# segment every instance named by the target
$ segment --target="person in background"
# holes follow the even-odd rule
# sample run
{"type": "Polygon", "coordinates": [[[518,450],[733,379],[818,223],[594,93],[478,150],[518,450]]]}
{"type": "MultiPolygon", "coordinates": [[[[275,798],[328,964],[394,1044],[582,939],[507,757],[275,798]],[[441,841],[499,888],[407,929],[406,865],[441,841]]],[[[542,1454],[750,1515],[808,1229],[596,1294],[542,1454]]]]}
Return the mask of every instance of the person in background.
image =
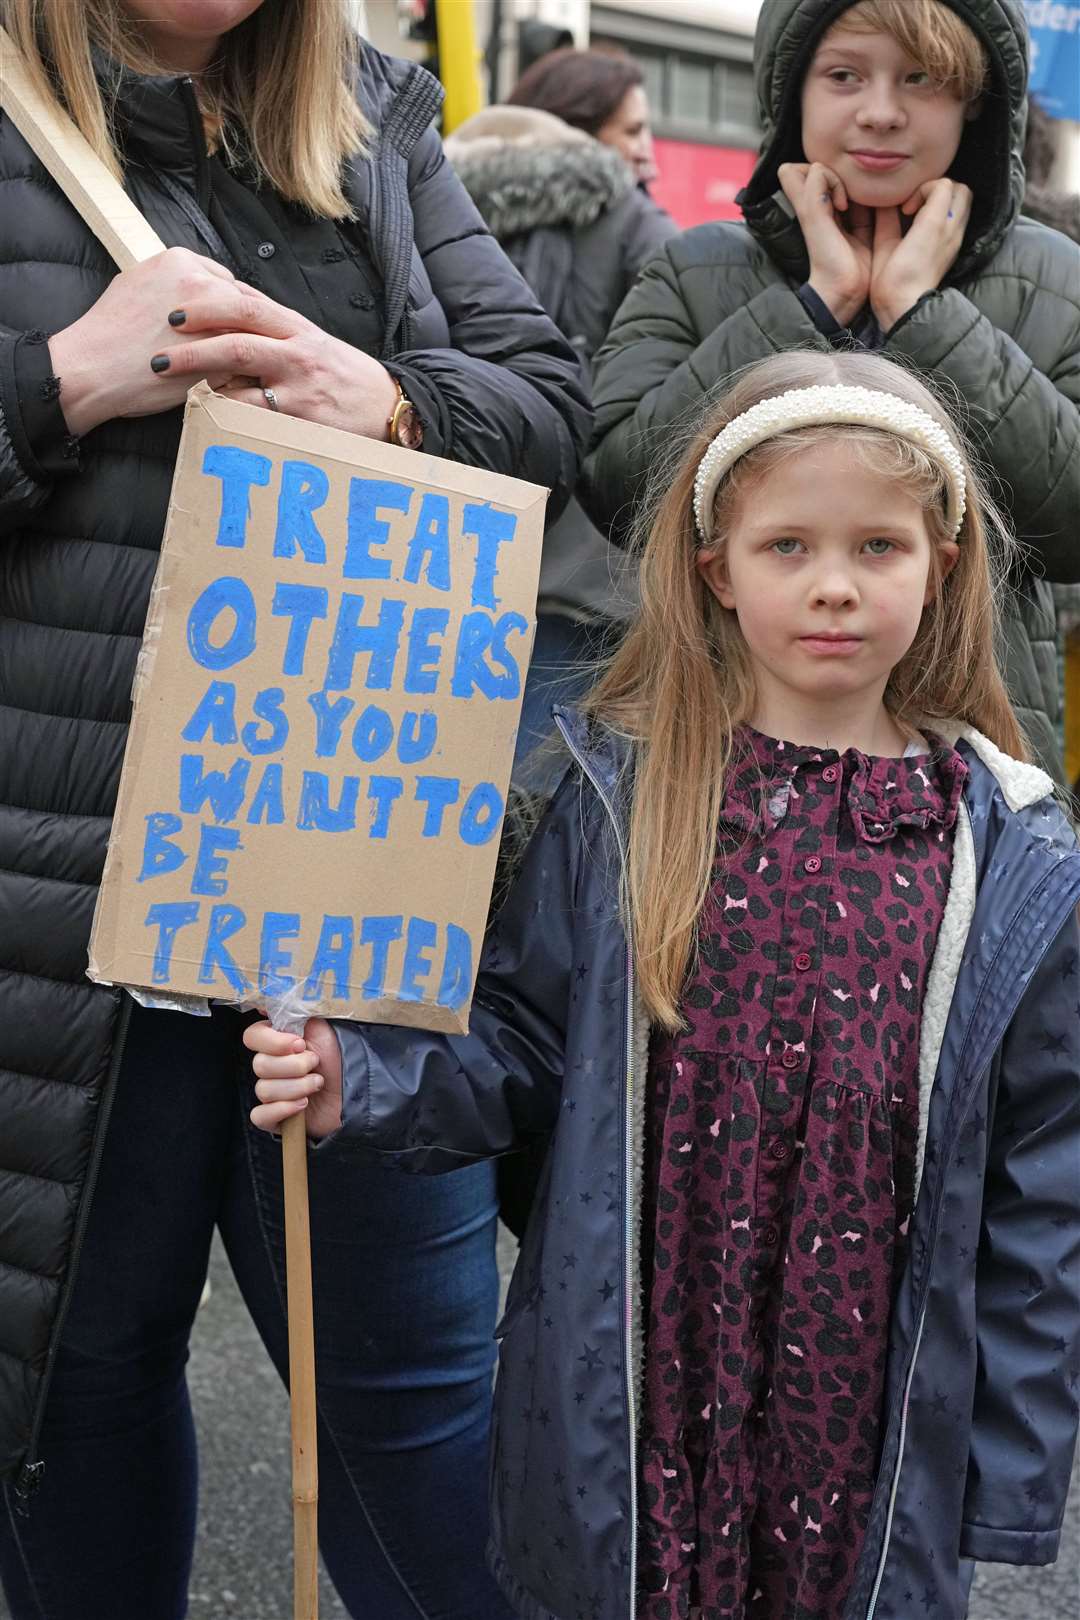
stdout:
{"type": "Polygon", "coordinates": [[[507,104],[540,108],[618,151],[632,171],[635,182],[645,188],[657,178],[649,110],[641,69],[625,51],[600,49],[580,50],[568,47],[543,55],[525,71],[507,97],[507,104]]]}
{"type": "MultiPolygon", "coordinates": [[[[446,154],[491,231],[578,354],[585,371],[640,270],[674,231],[673,223],[634,182],[634,151],[640,159],[649,149],[645,116],[627,152],[619,139],[607,144],[588,127],[624,129],[628,98],[643,97],[639,71],[628,58],[565,49],[533,64],[503,104],[486,108],[455,130],[445,143],[446,154]],[[559,115],[544,103],[558,99],[559,115]]],[[[575,699],[590,678],[589,670],[635,607],[634,567],[588,520],[574,500],[547,525],[539,587],[536,638],[525,690],[514,772],[515,786],[538,794],[553,786],[559,766],[550,751],[537,748],[552,733],[551,705],[575,699]]]]}
{"type": "Polygon", "coordinates": [[[1074,241],[1080,243],[1080,194],[1063,192],[1049,184],[1056,156],[1055,122],[1033,96],[1028,98],[1028,116],[1024,147],[1025,184],[1023,210],[1027,216],[1069,236],[1074,241]]]}
{"type": "MultiPolygon", "coordinates": [[[[0,116],[0,1284],[0,1575],[15,1620],[179,1620],[186,1611],[197,1507],[195,1438],[183,1366],[215,1225],[262,1338],[283,1377],[287,1368],[280,1153],[245,1123],[241,1014],[216,1005],[208,1018],[137,1006],[127,993],[87,982],[87,945],[127,736],[131,687],[168,504],[186,392],[201,378],[250,404],[550,486],[555,513],[571,492],[591,421],[574,354],[484,227],[430,127],[442,94],[429,74],[356,41],[344,0],[0,0],[0,15],[45,92],[57,94],[168,248],[121,274],[9,120],[0,116]]],[[[471,1167],[439,1184],[405,1183],[380,1161],[313,1154],[310,1169],[319,1408],[320,1543],[332,1581],[356,1620],[510,1620],[482,1559],[496,1296],[494,1167],[471,1167]]]]}
{"type": "MultiPolygon", "coordinates": [[[[1029,97],[1027,131],[1024,144],[1025,186],[1023,210],[1026,215],[1080,243],[1080,194],[1061,191],[1049,183],[1056,156],[1055,122],[1034,97],[1029,97]]],[[[1053,588],[1060,645],[1064,656],[1066,647],[1074,647],[1080,634],[1080,583],[1055,583],[1053,588]]],[[[1071,783],[1074,819],[1080,822],[1080,774],[1071,783]]],[[[1080,476],[1078,472],[1075,529],[1080,543],[1080,476]]],[[[1065,713],[1066,726],[1075,734],[1080,727],[1080,720],[1065,713]]],[[[1066,709],[1069,702],[1069,688],[1066,682],[1066,709]]],[[[1074,651],[1069,654],[1073,659],[1080,655],[1074,651]]]]}
{"type": "Polygon", "coordinates": [[[1080,495],[1080,248],[1063,235],[1024,217],[1023,139],[1027,115],[1028,34],[1020,0],[763,0],[755,41],[755,70],[764,137],[760,159],[741,199],[746,225],[712,222],[674,238],[646,270],[619,312],[597,364],[593,387],[598,429],[581,488],[594,521],[617,539],[666,444],[678,439],[706,393],[758,358],[797,346],[867,346],[912,367],[957,400],[976,450],[999,478],[1022,551],[1010,578],[1003,634],[1010,695],[1038,758],[1064,786],[1060,741],[1061,695],[1052,584],[1080,581],[1080,541],[1076,517],[1080,495]]]}
{"type": "MultiPolygon", "coordinates": [[[[487,108],[454,131],[444,145],[448,157],[493,234],[576,351],[586,372],[619,306],[641,269],[674,231],[674,224],[634,180],[651,152],[640,72],[628,58],[592,51],[565,50],[543,58],[522,77],[506,104],[487,108]],[[588,129],[630,132],[607,144],[588,129]],[[557,98],[561,116],[541,104],[557,98]]],[[[575,700],[590,682],[596,663],[612,648],[636,608],[636,562],[599,533],[574,498],[545,531],[538,595],[536,637],[525,686],[513,774],[512,812],[501,849],[497,893],[503,890],[520,842],[515,819],[525,798],[530,822],[566,767],[553,729],[552,706],[575,700]]],[[[545,1144],[498,1161],[499,1212],[512,1233],[521,1238],[542,1169],[545,1144]]]]}

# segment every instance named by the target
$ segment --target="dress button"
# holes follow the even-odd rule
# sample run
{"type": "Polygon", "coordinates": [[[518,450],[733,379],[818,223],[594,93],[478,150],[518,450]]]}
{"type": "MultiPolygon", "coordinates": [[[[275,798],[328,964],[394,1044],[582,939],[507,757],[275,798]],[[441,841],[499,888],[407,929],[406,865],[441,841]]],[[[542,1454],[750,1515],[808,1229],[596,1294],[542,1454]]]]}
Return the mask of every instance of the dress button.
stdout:
{"type": "Polygon", "coordinates": [[[825,767],[822,773],[823,780],[828,783],[833,783],[839,778],[840,772],[838,767],[834,765],[830,765],[825,767]]]}
{"type": "Polygon", "coordinates": [[[259,244],[256,251],[259,257],[264,260],[273,257],[276,251],[275,244],[266,241],[259,244]]]}
{"type": "Polygon", "coordinates": [[[782,1053],[781,1062],[786,1069],[793,1069],[799,1066],[800,1060],[800,1054],[791,1048],[782,1053]]]}
{"type": "Polygon", "coordinates": [[[784,1141],[777,1139],[771,1144],[770,1153],[773,1158],[777,1160],[782,1160],[788,1158],[789,1150],[787,1145],[784,1141]]]}
{"type": "Polygon", "coordinates": [[[804,869],[809,873],[814,874],[820,871],[821,867],[821,859],[816,856],[810,856],[805,859],[804,864],[804,869]]]}
{"type": "Polygon", "coordinates": [[[778,1232],[775,1226],[770,1226],[765,1228],[762,1234],[762,1239],[767,1246],[775,1246],[778,1241],[778,1232]]]}
{"type": "Polygon", "coordinates": [[[802,972],[808,971],[812,965],[812,957],[807,953],[803,952],[795,956],[794,961],[794,965],[797,971],[802,972]]]}

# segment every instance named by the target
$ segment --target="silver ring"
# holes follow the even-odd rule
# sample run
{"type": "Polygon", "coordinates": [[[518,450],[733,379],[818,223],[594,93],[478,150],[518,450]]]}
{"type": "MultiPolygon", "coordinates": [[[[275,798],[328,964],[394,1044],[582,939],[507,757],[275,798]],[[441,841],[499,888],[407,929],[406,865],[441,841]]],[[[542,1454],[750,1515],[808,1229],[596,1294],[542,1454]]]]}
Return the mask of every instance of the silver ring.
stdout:
{"type": "Polygon", "coordinates": [[[262,391],[267,404],[271,410],[276,412],[280,410],[276,394],[273,388],[269,387],[263,387],[262,391]]]}

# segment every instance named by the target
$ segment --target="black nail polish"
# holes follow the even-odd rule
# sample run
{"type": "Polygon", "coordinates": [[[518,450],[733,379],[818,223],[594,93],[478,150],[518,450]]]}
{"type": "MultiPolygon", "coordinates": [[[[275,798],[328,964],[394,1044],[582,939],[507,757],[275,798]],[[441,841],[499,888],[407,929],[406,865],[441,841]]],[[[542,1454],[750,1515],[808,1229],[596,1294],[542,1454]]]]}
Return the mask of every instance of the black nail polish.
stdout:
{"type": "Polygon", "coordinates": [[[186,311],[179,309],[170,313],[168,317],[168,321],[171,326],[176,327],[182,326],[186,320],[186,311]]]}
{"type": "Polygon", "coordinates": [[[152,358],[150,364],[152,370],[156,373],[161,373],[168,370],[171,362],[168,355],[160,354],[152,358]]]}

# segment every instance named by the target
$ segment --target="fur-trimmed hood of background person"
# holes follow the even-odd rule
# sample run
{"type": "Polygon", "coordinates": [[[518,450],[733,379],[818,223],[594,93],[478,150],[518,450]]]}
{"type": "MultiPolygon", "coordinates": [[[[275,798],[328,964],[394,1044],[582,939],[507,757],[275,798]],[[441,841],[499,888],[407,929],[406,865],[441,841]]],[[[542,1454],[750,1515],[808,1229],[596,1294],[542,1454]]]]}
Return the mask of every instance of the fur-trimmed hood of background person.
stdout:
{"type": "Polygon", "coordinates": [[[633,175],[618,151],[548,112],[535,108],[496,105],[482,110],[459,127],[445,142],[446,153],[495,236],[501,240],[543,226],[587,227],[634,190],[633,175]]]}

